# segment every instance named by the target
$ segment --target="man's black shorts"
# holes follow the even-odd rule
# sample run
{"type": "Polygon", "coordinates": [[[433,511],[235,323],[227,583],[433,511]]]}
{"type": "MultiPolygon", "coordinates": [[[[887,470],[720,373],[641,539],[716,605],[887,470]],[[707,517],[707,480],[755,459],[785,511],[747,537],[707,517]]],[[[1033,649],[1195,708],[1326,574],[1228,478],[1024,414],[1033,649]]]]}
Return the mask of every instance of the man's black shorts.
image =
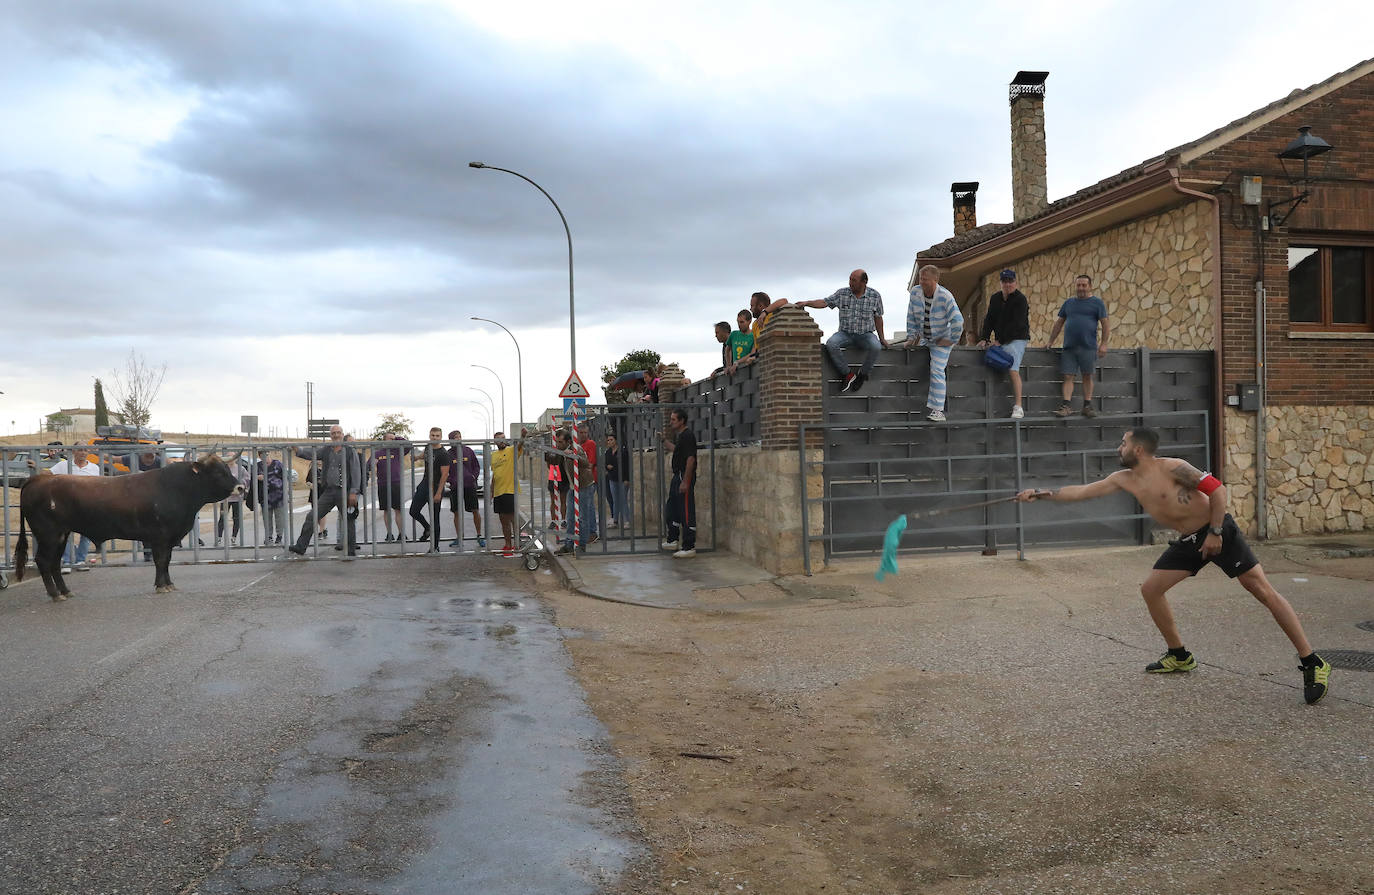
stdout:
{"type": "Polygon", "coordinates": [[[498,515],[510,515],[515,513],[515,494],[503,494],[501,495],[496,495],[493,500],[493,508],[498,515]]]}
{"type": "Polygon", "coordinates": [[[1208,525],[1172,543],[1152,567],[1163,570],[1183,570],[1195,575],[1209,562],[1214,563],[1231,578],[1236,578],[1258,565],[1259,561],[1247,543],[1231,515],[1227,514],[1223,522],[1222,545],[1220,552],[1206,560],[1201,556],[1201,546],[1208,532],[1208,525]]]}
{"type": "Polygon", "coordinates": [[[380,510],[401,510],[403,505],[402,494],[403,488],[400,483],[381,482],[377,483],[377,505],[380,510]]]}
{"type": "MultiPolygon", "coordinates": [[[[465,488],[462,493],[463,494],[462,501],[464,510],[468,512],[476,512],[479,508],[477,493],[475,488],[465,488]]],[[[459,498],[457,490],[449,489],[450,508],[453,513],[459,512],[458,508],[459,498]]]]}

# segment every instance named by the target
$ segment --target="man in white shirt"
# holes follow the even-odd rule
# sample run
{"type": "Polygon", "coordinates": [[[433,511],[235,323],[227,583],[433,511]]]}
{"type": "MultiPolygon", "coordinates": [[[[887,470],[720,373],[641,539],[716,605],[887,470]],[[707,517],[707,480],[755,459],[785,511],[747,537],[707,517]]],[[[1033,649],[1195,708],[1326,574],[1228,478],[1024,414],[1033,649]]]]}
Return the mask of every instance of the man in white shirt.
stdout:
{"type": "MultiPolygon", "coordinates": [[[[101,474],[99,464],[90,462],[90,456],[85,450],[77,448],[72,459],[63,458],[48,470],[55,475],[97,476],[101,474]]],[[[80,535],[74,557],[70,539],[64,550],[63,565],[79,571],[86,571],[90,569],[87,559],[92,543],[85,535],[80,535]]]]}

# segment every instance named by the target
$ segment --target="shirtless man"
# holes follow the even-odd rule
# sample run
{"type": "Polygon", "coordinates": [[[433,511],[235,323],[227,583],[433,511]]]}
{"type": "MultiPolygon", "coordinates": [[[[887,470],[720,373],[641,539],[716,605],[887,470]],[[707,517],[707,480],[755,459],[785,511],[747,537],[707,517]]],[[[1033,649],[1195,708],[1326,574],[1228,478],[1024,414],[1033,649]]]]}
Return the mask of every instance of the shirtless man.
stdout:
{"type": "Polygon", "coordinates": [[[1155,456],[1159,441],[1158,433],[1145,427],[1125,431],[1117,453],[1124,468],[1093,484],[1064,487],[1053,491],[1028,489],[1018,493],[1017,500],[1081,501],[1123,490],[1132,495],[1152,518],[1162,525],[1187,534],[1169,546],[1140,588],[1153,621],[1169,646],[1167,653],[1144,669],[1152,673],[1187,672],[1196,667],[1196,659],[1184,647],[1166,597],[1167,591],[1211,562],[1242,584],[1271,614],[1297,650],[1303,675],[1305,700],[1309,705],[1320,701],[1327,692],[1331,666],[1314,652],[1290,603],[1272,586],[1226,507],[1227,488],[1209,474],[1204,474],[1181,459],[1155,456]]]}

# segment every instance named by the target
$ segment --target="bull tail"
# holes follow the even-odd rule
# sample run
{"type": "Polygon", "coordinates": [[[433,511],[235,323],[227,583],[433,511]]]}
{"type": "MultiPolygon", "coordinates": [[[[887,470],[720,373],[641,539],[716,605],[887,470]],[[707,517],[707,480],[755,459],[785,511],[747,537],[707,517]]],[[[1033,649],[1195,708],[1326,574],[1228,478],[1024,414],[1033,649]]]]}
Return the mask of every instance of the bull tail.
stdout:
{"type": "Polygon", "coordinates": [[[18,542],[15,553],[15,577],[18,582],[23,580],[28,557],[28,545],[22,499],[19,510],[19,529],[18,542]]]}

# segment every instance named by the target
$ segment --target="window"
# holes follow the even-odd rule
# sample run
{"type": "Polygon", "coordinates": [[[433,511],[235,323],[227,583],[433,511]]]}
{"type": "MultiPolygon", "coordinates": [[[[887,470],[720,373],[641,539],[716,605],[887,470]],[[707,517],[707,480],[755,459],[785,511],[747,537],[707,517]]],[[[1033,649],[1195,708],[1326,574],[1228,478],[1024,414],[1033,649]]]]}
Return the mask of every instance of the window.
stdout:
{"type": "Polygon", "coordinates": [[[1289,318],[1294,330],[1374,331],[1374,247],[1353,245],[1302,246],[1293,244],[1288,251],[1289,283],[1289,318]]]}

